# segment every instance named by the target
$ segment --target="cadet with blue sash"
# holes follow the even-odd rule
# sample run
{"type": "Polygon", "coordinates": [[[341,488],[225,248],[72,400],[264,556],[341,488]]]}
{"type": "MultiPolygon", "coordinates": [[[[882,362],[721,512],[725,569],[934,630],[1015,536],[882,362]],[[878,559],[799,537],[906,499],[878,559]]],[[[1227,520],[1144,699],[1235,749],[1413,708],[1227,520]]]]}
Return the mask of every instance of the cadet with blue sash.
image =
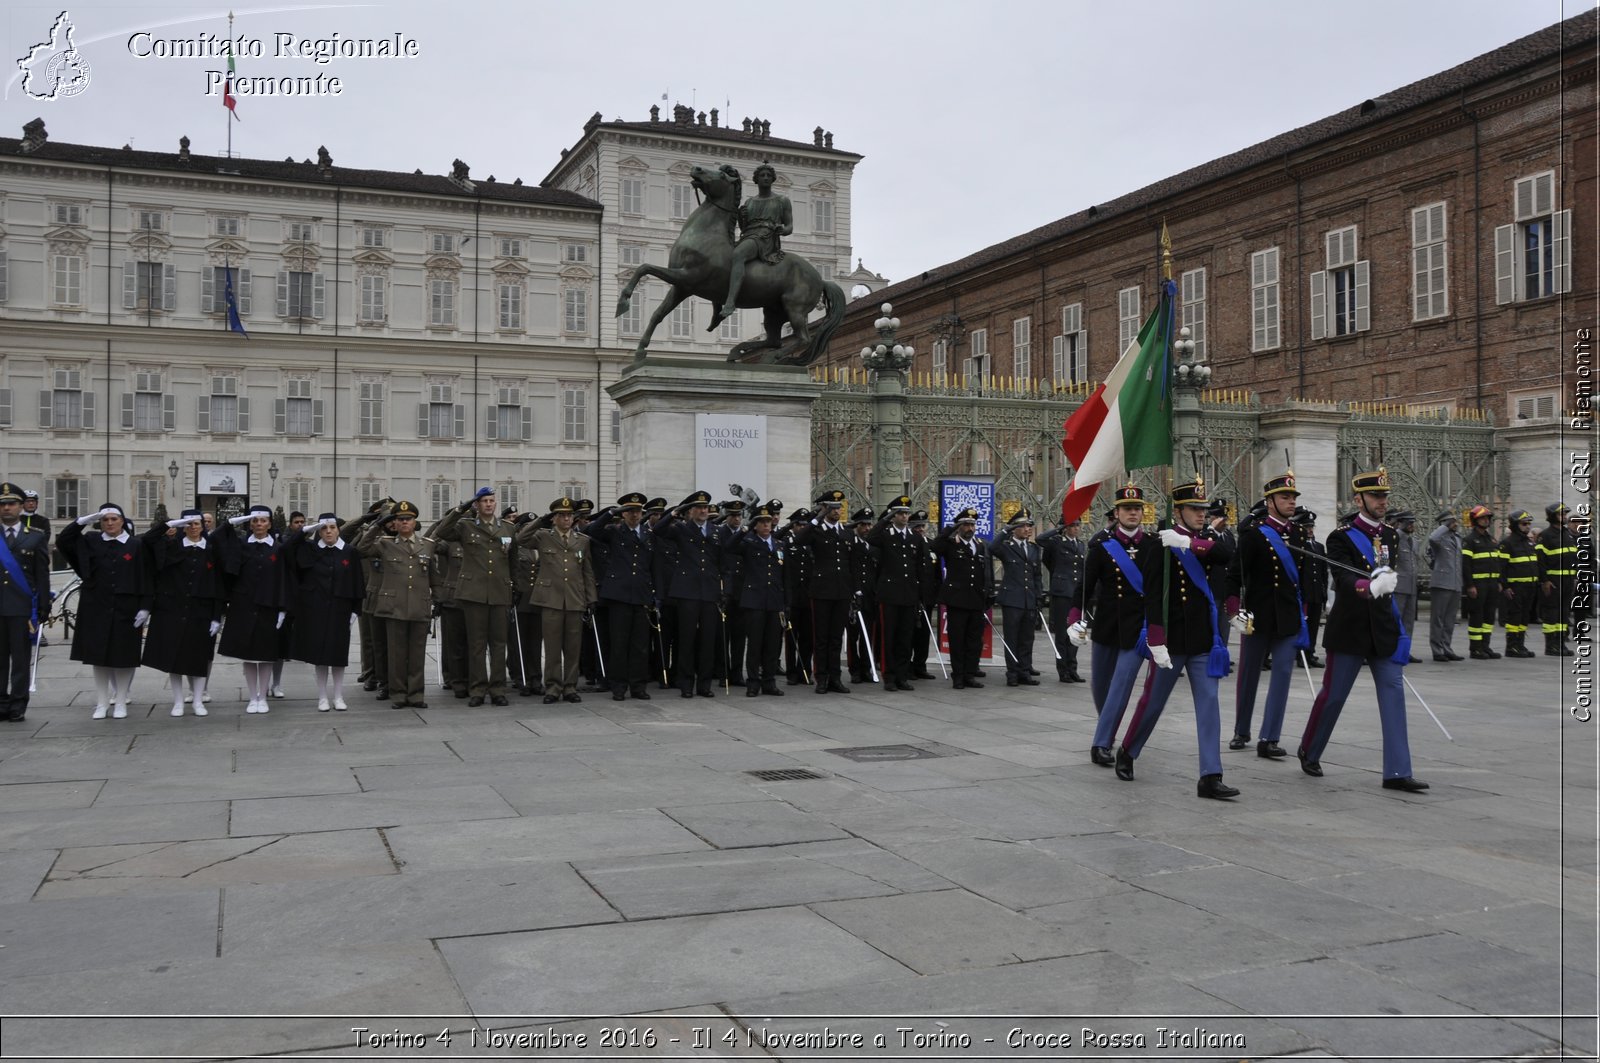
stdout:
{"type": "Polygon", "coordinates": [[[1187,673],[1194,703],[1200,770],[1198,797],[1229,800],[1240,791],[1223,783],[1220,753],[1220,715],[1217,690],[1219,679],[1228,673],[1230,663],[1226,642],[1227,624],[1217,604],[1226,589],[1231,549],[1205,532],[1207,500],[1203,480],[1197,479],[1174,487],[1175,527],[1160,531],[1160,547],[1143,550],[1140,567],[1146,590],[1144,597],[1150,655],[1155,666],[1115,758],[1115,775],[1126,782],[1134,779],[1133,766],[1155,726],[1180,675],[1187,673]]]}
{"type": "Polygon", "coordinates": [[[1144,513],[1143,490],[1131,482],[1114,492],[1114,525],[1095,538],[1088,551],[1083,588],[1084,602],[1093,603],[1094,613],[1085,621],[1077,607],[1069,614],[1069,639],[1078,647],[1092,641],[1091,688],[1099,718],[1090,752],[1092,762],[1109,768],[1113,763],[1111,747],[1138,673],[1144,662],[1145,589],[1137,560],[1141,549],[1148,549],[1150,544],[1140,527],[1144,513]]]}
{"type": "Polygon", "coordinates": [[[22,518],[25,493],[13,483],[0,483],[0,720],[23,721],[28,707],[32,654],[50,610],[49,526],[31,527],[22,518]]]}
{"type": "Polygon", "coordinates": [[[1279,744],[1289,691],[1299,651],[1311,649],[1305,609],[1301,596],[1300,559],[1292,555],[1289,544],[1298,493],[1292,469],[1264,485],[1266,513],[1261,520],[1239,531],[1239,549],[1233,568],[1233,582],[1241,598],[1228,602],[1235,626],[1243,629],[1236,691],[1235,722],[1229,748],[1235,750],[1247,747],[1263,659],[1270,653],[1271,673],[1257,749],[1258,757],[1273,759],[1287,756],[1279,744]]]}
{"type": "Polygon", "coordinates": [[[1328,535],[1327,554],[1337,582],[1335,601],[1327,622],[1324,645],[1328,653],[1323,685],[1317,695],[1297,754],[1305,774],[1322,777],[1320,759],[1361,668],[1366,665],[1374,678],[1383,738],[1383,788],[1416,792],[1429,786],[1413,777],[1406,722],[1403,668],[1410,654],[1410,635],[1404,631],[1392,594],[1399,578],[1390,566],[1398,550],[1397,533],[1382,523],[1387,511],[1390,481],[1382,466],[1375,472],[1358,474],[1352,482],[1358,508],[1348,525],[1328,535]],[[1369,572],[1365,578],[1350,570],[1369,572]]]}

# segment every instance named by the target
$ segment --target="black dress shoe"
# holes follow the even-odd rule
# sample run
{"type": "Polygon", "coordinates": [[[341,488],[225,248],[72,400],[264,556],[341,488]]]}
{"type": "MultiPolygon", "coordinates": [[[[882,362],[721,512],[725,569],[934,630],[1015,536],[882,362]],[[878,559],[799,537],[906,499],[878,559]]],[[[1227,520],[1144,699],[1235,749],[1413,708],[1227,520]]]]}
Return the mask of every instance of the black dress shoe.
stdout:
{"type": "Polygon", "coordinates": [[[1422,663],[1421,659],[1413,655],[1408,657],[1408,663],[1422,663]]]}
{"type": "Polygon", "coordinates": [[[753,698],[759,696],[760,692],[758,687],[751,686],[746,688],[745,696],[748,698],[753,698]]]}
{"type": "Polygon", "coordinates": [[[545,694],[542,699],[544,704],[554,704],[560,702],[560,696],[553,694],[545,694]]]}
{"type": "Polygon", "coordinates": [[[709,698],[714,697],[714,693],[710,687],[706,687],[697,689],[696,694],[698,697],[709,698]]]}
{"type": "Polygon", "coordinates": [[[580,703],[582,699],[581,695],[575,691],[567,693],[564,697],[564,700],[569,703],[580,703]]]}
{"type": "Polygon", "coordinates": [[[815,693],[819,695],[825,694],[829,692],[829,684],[826,679],[818,681],[815,685],[815,693]]]}
{"type": "MultiPolygon", "coordinates": [[[[965,680],[965,685],[970,688],[981,688],[985,685],[976,679],[970,677],[965,680]]],[[[976,673],[981,675],[982,673],[976,673]]]]}
{"type": "Polygon", "coordinates": [[[509,705],[509,699],[504,695],[492,695],[490,699],[492,705],[503,707],[509,705]]]}
{"type": "Polygon", "coordinates": [[[1229,742],[1228,748],[1235,751],[1245,749],[1248,745],[1251,738],[1247,735],[1242,735],[1235,733],[1229,742]]]}
{"type": "Polygon", "coordinates": [[[910,678],[921,680],[933,680],[936,678],[932,673],[925,670],[921,670],[911,673],[910,678]]]}
{"type": "Polygon", "coordinates": [[[387,688],[380,686],[375,693],[375,699],[379,701],[389,700],[390,694],[387,688]]]}
{"type": "Polygon", "coordinates": [[[1256,744],[1258,757],[1269,759],[1277,759],[1287,757],[1287,752],[1277,742],[1261,741],[1256,744]]]}
{"type": "Polygon", "coordinates": [[[1307,660],[1308,667],[1313,668],[1322,668],[1326,665],[1322,659],[1314,655],[1308,655],[1307,660]]]}
{"type": "Polygon", "coordinates": [[[1036,669],[1029,668],[1028,672],[1029,676],[1038,677],[1041,673],[1036,669]]]}
{"type": "Polygon", "coordinates": [[[1447,652],[1448,658],[1453,661],[1461,661],[1466,659],[1456,654],[1452,651],[1447,652]]]}
{"type": "Polygon", "coordinates": [[[378,687],[378,683],[374,680],[369,679],[363,682],[363,691],[370,692],[376,691],[378,687]]]}
{"type": "Polygon", "coordinates": [[[411,708],[426,709],[428,706],[425,701],[417,701],[409,703],[411,708]]]}
{"type": "Polygon", "coordinates": [[[952,681],[952,688],[958,690],[963,689],[967,686],[967,682],[963,679],[959,678],[954,678],[952,681]]]}
{"type": "Polygon", "coordinates": [[[1090,751],[1091,761],[1095,764],[1101,766],[1113,766],[1114,760],[1110,749],[1106,747],[1093,746],[1090,751]]]}
{"type": "Polygon", "coordinates": [[[468,707],[478,707],[483,705],[485,699],[481,696],[473,696],[468,699],[468,707]]]}
{"type": "Polygon", "coordinates": [[[785,696],[785,691],[777,687],[776,684],[766,684],[761,690],[761,694],[768,696],[785,696]]]}
{"type": "Polygon", "coordinates": [[[1308,775],[1315,777],[1323,777],[1323,772],[1319,761],[1308,759],[1304,749],[1299,749],[1297,755],[1303,772],[1308,775]]]}
{"type": "Polygon", "coordinates": [[[1114,763],[1114,772],[1117,778],[1124,781],[1132,781],[1134,777],[1134,760],[1124,747],[1119,747],[1116,752],[1114,763]]]}
{"type": "Polygon", "coordinates": [[[1006,686],[1011,687],[1015,687],[1019,685],[1019,679],[1014,676],[1007,676],[1006,681],[1006,686]]]}
{"type": "Polygon", "coordinates": [[[792,675],[786,677],[786,684],[790,686],[802,685],[804,682],[803,677],[792,675]]]}
{"type": "Polygon", "coordinates": [[[1433,657],[1434,662],[1439,663],[1449,663],[1453,658],[1448,655],[1434,652],[1433,657]]]}
{"type": "Polygon", "coordinates": [[[1241,793],[1238,789],[1224,784],[1220,774],[1210,774],[1202,777],[1198,782],[1197,795],[1202,798],[1217,799],[1231,799],[1241,793]]]}
{"type": "Polygon", "coordinates": [[[453,696],[457,699],[465,699],[469,696],[467,690],[463,689],[457,689],[453,691],[453,696]]]}
{"type": "Polygon", "coordinates": [[[897,680],[894,685],[898,691],[909,692],[914,692],[914,688],[907,682],[903,680],[897,680]]]}
{"type": "Polygon", "coordinates": [[[695,696],[693,689],[680,689],[680,697],[684,699],[691,699],[695,696]]]}
{"type": "Polygon", "coordinates": [[[612,693],[612,701],[624,701],[626,698],[626,692],[622,690],[614,690],[612,693]]]}
{"type": "Polygon", "coordinates": [[[1068,674],[1069,681],[1076,683],[1085,683],[1087,682],[1078,672],[1074,671],[1068,674]]]}
{"type": "Polygon", "coordinates": [[[1019,677],[1019,683],[1022,685],[1036,686],[1040,685],[1039,680],[1030,676],[1025,676],[1019,677]]]}
{"type": "Polygon", "coordinates": [[[631,692],[631,696],[635,699],[640,700],[651,700],[651,694],[646,690],[642,688],[631,692]]]}
{"type": "Polygon", "coordinates": [[[850,694],[850,688],[841,683],[838,679],[834,678],[827,681],[827,689],[832,692],[846,694],[850,694]]]}
{"type": "Polygon", "coordinates": [[[976,670],[970,675],[980,678],[986,677],[986,673],[982,669],[976,670]]]}
{"type": "Polygon", "coordinates": [[[1382,783],[1382,788],[1414,792],[1423,791],[1429,789],[1429,784],[1411,777],[1398,777],[1396,778],[1385,778],[1382,783]]]}

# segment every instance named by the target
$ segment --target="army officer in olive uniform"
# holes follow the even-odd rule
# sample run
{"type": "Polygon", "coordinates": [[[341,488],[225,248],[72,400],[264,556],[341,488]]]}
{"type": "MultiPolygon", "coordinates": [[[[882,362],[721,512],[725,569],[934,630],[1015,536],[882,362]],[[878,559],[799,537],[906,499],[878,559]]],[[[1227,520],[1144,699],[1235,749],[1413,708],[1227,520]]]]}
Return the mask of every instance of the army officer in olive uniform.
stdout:
{"type": "Polygon", "coordinates": [[[381,510],[376,521],[365,526],[354,544],[359,555],[375,560],[382,576],[375,615],[382,619],[381,629],[386,636],[388,676],[383,680],[390,694],[392,708],[427,708],[424,698],[425,651],[438,570],[434,563],[435,542],[416,533],[418,510],[412,502],[401,501],[381,510]]]}
{"type": "Polygon", "coordinates": [[[535,574],[529,594],[530,603],[541,612],[544,649],[545,704],[582,701],[577,688],[584,623],[597,599],[592,563],[592,539],[573,530],[575,501],[564,496],[552,502],[546,519],[523,525],[516,534],[518,548],[536,553],[535,574]]]}
{"type": "Polygon", "coordinates": [[[435,538],[445,542],[458,542],[461,547],[461,568],[456,594],[466,627],[469,706],[481,706],[486,696],[497,706],[508,705],[506,669],[508,614],[512,601],[512,573],[508,553],[516,529],[496,515],[496,499],[492,488],[482,486],[472,499],[446,515],[434,528],[435,538]]]}

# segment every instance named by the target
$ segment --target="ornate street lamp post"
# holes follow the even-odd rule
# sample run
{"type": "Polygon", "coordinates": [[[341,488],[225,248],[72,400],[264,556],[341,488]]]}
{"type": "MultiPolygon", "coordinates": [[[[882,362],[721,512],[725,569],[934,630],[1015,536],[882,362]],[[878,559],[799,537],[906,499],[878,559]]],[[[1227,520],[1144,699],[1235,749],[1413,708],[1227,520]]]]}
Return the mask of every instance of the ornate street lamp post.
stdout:
{"type": "Polygon", "coordinates": [[[914,349],[897,341],[900,320],[892,316],[892,305],[886,302],[880,306],[881,316],[874,322],[880,338],[877,344],[865,347],[859,352],[863,365],[874,374],[873,410],[874,456],[874,489],[871,493],[873,504],[881,512],[888,502],[902,493],[906,479],[904,466],[905,372],[914,360],[914,349]]]}
{"type": "Polygon", "coordinates": [[[1180,329],[1172,347],[1174,356],[1173,383],[1174,479],[1180,480],[1184,478],[1181,472],[1184,454],[1197,465],[1192,470],[1192,475],[1202,475],[1198,455],[1202,447],[1200,427],[1201,413],[1201,392],[1208,386],[1212,373],[1211,367],[1195,357],[1195,347],[1190,328],[1186,326],[1180,329]]]}

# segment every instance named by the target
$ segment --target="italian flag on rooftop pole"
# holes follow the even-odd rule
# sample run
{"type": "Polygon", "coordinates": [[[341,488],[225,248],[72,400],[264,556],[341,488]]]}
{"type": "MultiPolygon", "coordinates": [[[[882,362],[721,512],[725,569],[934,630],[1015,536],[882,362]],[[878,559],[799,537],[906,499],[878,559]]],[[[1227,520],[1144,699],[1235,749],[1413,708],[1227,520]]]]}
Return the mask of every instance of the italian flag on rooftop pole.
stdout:
{"type": "Polygon", "coordinates": [[[225,81],[223,99],[224,106],[229,110],[233,119],[238,119],[236,108],[236,99],[232,94],[231,90],[236,71],[235,66],[235,59],[230,45],[227,63],[227,75],[225,81]]]}
{"type": "Polygon", "coordinates": [[[1103,384],[1067,419],[1062,447],[1075,472],[1062,506],[1063,523],[1078,518],[1089,508],[1100,486],[1132,470],[1172,464],[1172,396],[1168,385],[1176,285],[1170,278],[1162,282],[1158,304],[1103,384]]]}

